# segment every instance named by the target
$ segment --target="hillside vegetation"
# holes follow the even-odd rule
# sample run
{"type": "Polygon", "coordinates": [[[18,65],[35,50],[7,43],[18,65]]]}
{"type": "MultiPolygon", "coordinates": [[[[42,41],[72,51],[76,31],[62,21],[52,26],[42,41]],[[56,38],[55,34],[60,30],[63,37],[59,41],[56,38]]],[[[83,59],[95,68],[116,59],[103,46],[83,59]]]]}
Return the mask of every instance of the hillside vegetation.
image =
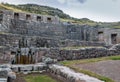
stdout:
{"type": "Polygon", "coordinates": [[[40,14],[44,15],[59,16],[61,20],[61,21],[66,22],[75,23],[73,24],[78,24],[87,25],[85,24],[92,26],[97,26],[95,25],[102,27],[116,28],[120,28],[120,22],[114,22],[110,23],[102,22],[96,22],[91,20],[87,18],[78,19],[76,18],[71,17],[67,14],[66,14],[61,10],[60,9],[46,6],[43,6],[35,4],[24,4],[16,5],[5,3],[1,3],[0,5],[0,9],[5,9],[14,11],[19,12],[26,12],[40,14]]]}

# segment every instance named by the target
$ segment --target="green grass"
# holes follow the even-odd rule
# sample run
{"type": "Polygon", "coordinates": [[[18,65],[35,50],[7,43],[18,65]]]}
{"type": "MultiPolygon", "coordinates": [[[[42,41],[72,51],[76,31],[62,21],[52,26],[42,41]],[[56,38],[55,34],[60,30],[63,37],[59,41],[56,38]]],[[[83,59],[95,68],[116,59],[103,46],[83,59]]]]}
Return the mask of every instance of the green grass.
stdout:
{"type": "Polygon", "coordinates": [[[109,58],[112,60],[120,60],[120,56],[113,56],[109,58]]]}
{"type": "Polygon", "coordinates": [[[9,35],[13,33],[4,32],[0,32],[0,34],[7,35],[9,35]]]}
{"type": "Polygon", "coordinates": [[[107,60],[120,60],[120,55],[116,56],[111,56],[98,58],[84,59],[79,60],[65,61],[60,62],[61,64],[66,65],[80,64],[91,63],[102,61],[107,60]]]}
{"type": "Polygon", "coordinates": [[[104,48],[101,46],[96,47],[94,46],[76,46],[72,47],[62,47],[61,50],[77,50],[75,49],[79,50],[77,49],[88,48],[104,48]]]}
{"type": "Polygon", "coordinates": [[[56,81],[50,77],[46,75],[32,76],[34,75],[29,75],[25,77],[25,80],[28,82],[58,82],[56,81]]]}
{"type": "Polygon", "coordinates": [[[96,22],[88,21],[79,20],[69,19],[65,19],[61,18],[60,20],[64,22],[70,22],[74,24],[78,24],[83,25],[88,24],[86,25],[94,26],[98,24],[96,22]]]}
{"type": "Polygon", "coordinates": [[[4,8],[8,10],[11,10],[17,12],[24,12],[21,10],[10,7],[6,6],[2,4],[0,4],[0,7],[4,8]]]}
{"type": "Polygon", "coordinates": [[[115,82],[113,80],[107,77],[99,75],[90,71],[79,68],[78,68],[72,65],[81,64],[92,63],[101,61],[110,60],[120,60],[120,55],[117,56],[112,56],[99,58],[85,59],[79,60],[65,61],[60,62],[61,64],[71,68],[72,69],[73,69],[78,72],[86,74],[93,77],[97,78],[106,82],[115,82]]]}

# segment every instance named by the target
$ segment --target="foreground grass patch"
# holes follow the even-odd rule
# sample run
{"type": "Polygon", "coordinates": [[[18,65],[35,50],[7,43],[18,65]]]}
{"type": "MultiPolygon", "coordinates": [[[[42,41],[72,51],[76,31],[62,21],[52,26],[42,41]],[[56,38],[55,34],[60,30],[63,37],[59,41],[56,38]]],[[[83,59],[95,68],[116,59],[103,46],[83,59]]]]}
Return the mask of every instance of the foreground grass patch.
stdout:
{"type": "Polygon", "coordinates": [[[101,46],[96,47],[94,46],[86,46],[82,47],[80,46],[77,46],[73,47],[62,47],[61,50],[76,50],[77,48],[77,50],[85,48],[104,48],[101,46]]]}
{"type": "Polygon", "coordinates": [[[111,56],[98,58],[84,59],[79,60],[65,61],[60,62],[61,64],[66,65],[70,65],[79,64],[92,63],[106,60],[120,60],[120,55],[116,56],[111,56]]]}
{"type": "Polygon", "coordinates": [[[34,75],[29,75],[25,77],[25,80],[28,82],[58,82],[56,81],[50,77],[46,75],[32,76],[34,75]]]}
{"type": "Polygon", "coordinates": [[[110,60],[120,60],[120,55],[116,56],[111,56],[99,58],[85,59],[79,60],[65,61],[60,62],[61,64],[71,68],[72,69],[73,69],[78,72],[86,74],[93,77],[97,78],[106,82],[115,82],[113,80],[107,77],[99,75],[90,71],[79,68],[78,68],[73,65],[81,64],[92,63],[101,61],[110,60]]]}

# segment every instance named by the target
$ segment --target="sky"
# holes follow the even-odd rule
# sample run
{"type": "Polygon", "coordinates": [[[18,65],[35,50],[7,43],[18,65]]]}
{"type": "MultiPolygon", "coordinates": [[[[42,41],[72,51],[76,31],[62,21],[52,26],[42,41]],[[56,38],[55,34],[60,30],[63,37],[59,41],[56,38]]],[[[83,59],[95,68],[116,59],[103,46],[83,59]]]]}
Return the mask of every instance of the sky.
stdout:
{"type": "Polygon", "coordinates": [[[73,17],[78,18],[88,18],[95,21],[100,22],[115,22],[120,21],[120,0],[0,0],[0,2],[5,2],[13,4],[21,4],[32,3],[42,5],[54,7],[60,9],[67,14],[68,14],[73,17]]]}

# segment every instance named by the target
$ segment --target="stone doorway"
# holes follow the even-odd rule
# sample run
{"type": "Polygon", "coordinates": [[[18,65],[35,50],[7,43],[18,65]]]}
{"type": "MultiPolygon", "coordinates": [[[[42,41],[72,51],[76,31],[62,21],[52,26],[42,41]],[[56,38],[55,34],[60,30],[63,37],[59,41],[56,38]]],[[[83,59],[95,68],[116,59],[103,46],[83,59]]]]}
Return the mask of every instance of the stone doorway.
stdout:
{"type": "Polygon", "coordinates": [[[100,41],[104,41],[104,36],[103,32],[98,32],[98,40],[100,41]]]}
{"type": "Polygon", "coordinates": [[[31,15],[27,14],[26,16],[26,20],[31,20],[31,15]]]}
{"type": "Polygon", "coordinates": [[[47,20],[47,22],[52,22],[52,18],[48,17],[47,20]]]}
{"type": "Polygon", "coordinates": [[[37,21],[42,21],[42,17],[41,16],[37,16],[37,21]]]}
{"type": "Polygon", "coordinates": [[[4,12],[0,11],[0,25],[2,23],[3,19],[3,13],[4,12]]]}
{"type": "Polygon", "coordinates": [[[111,43],[113,44],[117,44],[117,34],[111,34],[111,43]]]}
{"type": "Polygon", "coordinates": [[[14,13],[14,19],[19,19],[19,13],[14,13]]]}

